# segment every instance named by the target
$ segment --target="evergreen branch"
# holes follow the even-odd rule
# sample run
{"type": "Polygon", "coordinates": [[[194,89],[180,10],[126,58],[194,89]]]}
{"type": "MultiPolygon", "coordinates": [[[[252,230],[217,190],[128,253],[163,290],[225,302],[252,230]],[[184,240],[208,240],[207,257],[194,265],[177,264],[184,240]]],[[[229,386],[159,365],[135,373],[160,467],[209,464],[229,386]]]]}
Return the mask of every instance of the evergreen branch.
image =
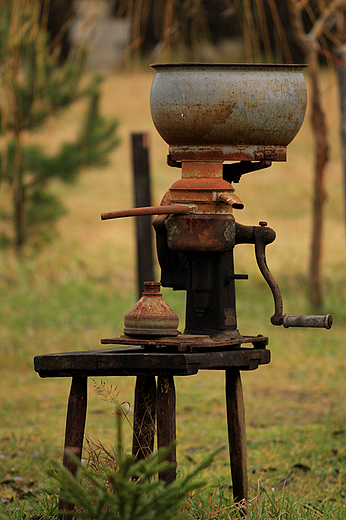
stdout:
{"type": "Polygon", "coordinates": [[[0,152],[0,183],[6,182],[11,189],[13,213],[12,217],[18,253],[29,235],[41,234],[48,222],[53,222],[65,211],[58,198],[48,193],[47,189],[53,178],[68,183],[74,182],[83,168],[91,166],[102,166],[106,164],[109,154],[119,142],[116,136],[117,122],[107,120],[101,116],[99,106],[101,78],[97,77],[84,88],[80,83],[85,67],[86,50],[78,46],[73,56],[60,67],[55,56],[50,52],[46,28],[40,22],[40,3],[17,0],[13,5],[7,0],[0,15],[0,79],[2,96],[0,106],[0,133],[5,134],[4,143],[0,152]],[[44,125],[49,117],[54,116],[83,96],[88,100],[88,108],[80,131],[74,141],[62,143],[56,154],[47,155],[41,147],[33,145],[23,146],[23,133],[44,125]]]}

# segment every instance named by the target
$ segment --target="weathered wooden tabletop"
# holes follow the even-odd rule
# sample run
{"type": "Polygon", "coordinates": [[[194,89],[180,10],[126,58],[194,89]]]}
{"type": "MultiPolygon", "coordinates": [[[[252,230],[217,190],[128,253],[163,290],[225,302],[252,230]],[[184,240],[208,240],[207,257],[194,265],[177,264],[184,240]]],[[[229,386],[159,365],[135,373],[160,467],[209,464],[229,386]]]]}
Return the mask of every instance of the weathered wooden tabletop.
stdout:
{"type": "Polygon", "coordinates": [[[171,352],[164,349],[158,349],[154,351],[147,351],[140,347],[118,347],[112,348],[88,351],[81,351],[62,353],[55,353],[36,356],[34,360],[35,371],[42,377],[55,377],[109,375],[156,375],[162,373],[169,373],[173,375],[190,375],[195,374],[200,370],[223,370],[234,367],[240,370],[254,370],[261,364],[268,364],[270,360],[270,350],[263,348],[239,348],[234,350],[191,352],[171,352]]]}

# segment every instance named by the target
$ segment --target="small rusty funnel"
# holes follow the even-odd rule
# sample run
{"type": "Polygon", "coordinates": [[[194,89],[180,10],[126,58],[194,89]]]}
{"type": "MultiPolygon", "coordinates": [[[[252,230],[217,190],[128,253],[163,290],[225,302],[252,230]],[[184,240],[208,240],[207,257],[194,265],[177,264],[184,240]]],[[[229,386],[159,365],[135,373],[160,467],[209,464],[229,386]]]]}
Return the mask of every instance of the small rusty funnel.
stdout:
{"type": "Polygon", "coordinates": [[[130,311],[124,316],[124,334],[134,336],[175,336],[179,333],[177,329],[179,322],[178,317],[164,300],[160,291],[160,282],[144,282],[144,292],[142,296],[130,311]]]}

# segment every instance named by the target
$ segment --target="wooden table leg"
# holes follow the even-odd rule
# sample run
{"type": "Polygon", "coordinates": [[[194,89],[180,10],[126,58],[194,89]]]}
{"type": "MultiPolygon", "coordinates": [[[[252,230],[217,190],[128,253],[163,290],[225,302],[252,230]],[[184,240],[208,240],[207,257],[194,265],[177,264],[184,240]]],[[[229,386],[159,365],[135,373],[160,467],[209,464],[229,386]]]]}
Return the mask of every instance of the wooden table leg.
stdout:
{"type": "Polygon", "coordinates": [[[138,376],[136,380],[134,407],[133,438],[132,451],[133,456],[138,460],[145,458],[152,453],[154,448],[155,428],[156,400],[156,381],[155,376],[138,376]]]}
{"type": "MultiPolygon", "coordinates": [[[[86,417],[87,403],[87,377],[73,377],[72,380],[68,403],[65,434],[65,440],[63,461],[63,465],[74,475],[77,469],[75,463],[70,459],[69,454],[72,454],[81,459],[84,434],[86,417]]],[[[66,510],[71,512],[74,508],[74,504],[69,504],[60,499],[58,509],[58,511],[66,510]]],[[[61,520],[65,517],[70,518],[72,517],[60,513],[57,518],[61,520]]]]}
{"type": "Polygon", "coordinates": [[[226,401],[227,411],[228,433],[231,469],[233,485],[233,494],[235,501],[247,500],[248,496],[247,462],[246,451],[246,437],[245,412],[242,387],[240,373],[238,369],[226,369],[226,401]]]}
{"type": "MultiPolygon", "coordinates": [[[[158,376],[157,393],[157,438],[158,448],[167,446],[176,440],[176,397],[175,392],[174,377],[170,375],[168,376],[158,376]]],[[[163,480],[168,484],[172,483],[176,477],[176,447],[174,445],[167,459],[169,461],[173,463],[173,467],[159,474],[160,480],[163,480]]]]}

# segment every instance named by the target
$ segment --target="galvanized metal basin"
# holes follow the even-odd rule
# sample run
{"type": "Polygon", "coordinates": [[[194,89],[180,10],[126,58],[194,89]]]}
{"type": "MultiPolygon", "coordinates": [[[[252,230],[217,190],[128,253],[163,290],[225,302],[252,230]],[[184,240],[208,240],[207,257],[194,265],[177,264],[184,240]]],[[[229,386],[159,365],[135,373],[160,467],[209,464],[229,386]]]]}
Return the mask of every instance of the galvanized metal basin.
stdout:
{"type": "Polygon", "coordinates": [[[299,131],[305,115],[307,99],[305,79],[303,75],[304,65],[248,64],[213,64],[179,63],[177,64],[160,64],[152,65],[156,72],[151,88],[150,101],[152,118],[156,128],[164,140],[173,147],[206,147],[230,145],[234,147],[269,146],[286,147],[299,131]]]}

